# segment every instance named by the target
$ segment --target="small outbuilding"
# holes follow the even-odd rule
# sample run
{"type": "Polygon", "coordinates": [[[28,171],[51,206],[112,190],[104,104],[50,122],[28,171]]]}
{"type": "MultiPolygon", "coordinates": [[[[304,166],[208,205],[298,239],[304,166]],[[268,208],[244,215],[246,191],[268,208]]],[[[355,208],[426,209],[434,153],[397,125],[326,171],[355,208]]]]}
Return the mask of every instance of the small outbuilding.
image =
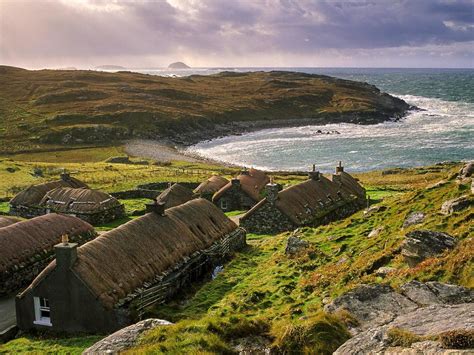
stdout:
{"type": "Polygon", "coordinates": [[[73,177],[68,173],[63,173],[59,180],[49,182],[41,184],[32,185],[19,193],[9,201],[10,207],[9,214],[26,218],[32,218],[44,214],[44,208],[39,205],[45,195],[50,191],[59,187],[82,188],[88,188],[88,185],[73,177]]]}
{"type": "Polygon", "coordinates": [[[214,175],[208,179],[200,184],[193,192],[199,196],[207,199],[211,201],[214,194],[230,182],[230,181],[223,177],[216,175],[214,175]]]}
{"type": "Polygon", "coordinates": [[[246,246],[245,231],[239,227],[210,202],[204,199],[195,199],[184,204],[164,210],[164,204],[156,204],[153,211],[106,233],[78,248],[76,243],[62,243],[55,246],[56,258],[16,299],[17,321],[18,327],[23,330],[39,329],[60,332],[70,332],[105,333],[120,329],[136,321],[145,308],[153,304],[165,302],[192,282],[210,274],[215,267],[220,265],[236,251],[246,246]]]}
{"type": "Polygon", "coordinates": [[[39,205],[44,208],[45,213],[49,213],[53,212],[66,214],[75,216],[93,225],[103,224],[113,220],[125,217],[125,210],[124,205],[119,202],[116,198],[102,191],[84,188],[58,187],[46,193],[39,205]]]}
{"type": "Polygon", "coordinates": [[[349,216],[365,205],[365,191],[353,177],[343,171],[341,165],[330,180],[317,171],[310,172],[308,180],[279,191],[277,184],[268,184],[266,197],[245,214],[240,220],[240,225],[249,232],[262,234],[271,233],[278,233],[295,229],[301,226],[316,226],[349,216]]]}
{"type": "Polygon", "coordinates": [[[178,206],[191,200],[195,197],[192,190],[178,183],[174,183],[176,184],[171,185],[161,193],[161,194],[157,196],[156,201],[158,203],[163,203],[166,209],[173,207],[178,206]]]}
{"type": "Polygon", "coordinates": [[[213,196],[212,200],[219,208],[225,212],[237,210],[247,210],[251,208],[263,198],[263,191],[267,183],[269,183],[270,179],[263,171],[251,168],[251,169],[242,171],[236,178],[234,178],[217,192],[213,196]]]}
{"type": "Polygon", "coordinates": [[[78,218],[70,216],[53,214],[41,216],[28,220],[18,222],[2,228],[0,228],[0,296],[7,295],[20,289],[28,285],[51,261],[54,257],[54,245],[58,243],[63,235],[68,235],[71,241],[81,244],[94,238],[96,234],[92,226],[78,218]]]}

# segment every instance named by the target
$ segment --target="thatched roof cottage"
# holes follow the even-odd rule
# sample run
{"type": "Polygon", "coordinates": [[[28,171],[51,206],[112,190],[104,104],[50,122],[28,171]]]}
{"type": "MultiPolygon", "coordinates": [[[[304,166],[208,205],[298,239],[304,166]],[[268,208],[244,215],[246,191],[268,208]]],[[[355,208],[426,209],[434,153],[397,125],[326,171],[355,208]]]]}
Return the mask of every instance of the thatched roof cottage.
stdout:
{"type": "Polygon", "coordinates": [[[6,216],[0,216],[0,228],[5,227],[11,225],[20,221],[20,219],[14,217],[6,216]]]}
{"type": "Polygon", "coordinates": [[[75,217],[55,214],[54,213],[15,223],[0,229],[0,296],[8,294],[28,285],[54,257],[54,245],[60,240],[63,235],[68,235],[71,241],[81,244],[94,238],[96,234],[91,225],[75,217]]]}
{"type": "Polygon", "coordinates": [[[236,210],[246,210],[251,208],[263,198],[262,191],[270,180],[268,176],[264,172],[251,168],[251,169],[242,171],[236,178],[234,178],[217,192],[216,192],[211,200],[225,212],[236,210]]]}
{"type": "Polygon", "coordinates": [[[161,194],[157,196],[156,201],[158,203],[163,203],[166,209],[173,207],[178,206],[189,201],[193,199],[194,197],[192,190],[178,183],[175,183],[164,190],[161,194]]]}
{"type": "Polygon", "coordinates": [[[56,245],[56,258],[31,284],[26,290],[17,296],[17,322],[20,329],[27,330],[34,328],[64,332],[110,332],[136,321],[145,307],[167,300],[192,281],[210,273],[215,266],[219,265],[235,251],[245,246],[245,232],[221,212],[215,205],[204,199],[195,199],[184,204],[165,210],[163,204],[155,204],[155,210],[106,233],[78,248],[76,243],[64,243],[56,245]]]}
{"type": "Polygon", "coordinates": [[[362,208],[365,203],[365,191],[354,178],[344,172],[341,165],[330,180],[316,171],[309,172],[309,179],[301,183],[289,187],[279,192],[276,184],[267,184],[267,196],[243,216],[240,220],[240,225],[249,232],[256,233],[277,233],[294,229],[300,226],[316,226],[346,217],[362,208]]]}
{"type": "Polygon", "coordinates": [[[84,188],[58,187],[46,193],[39,205],[44,208],[46,214],[53,212],[67,214],[75,216],[93,225],[103,224],[113,220],[125,217],[125,207],[116,198],[102,191],[84,188]]]}
{"type": "Polygon", "coordinates": [[[44,214],[44,209],[39,205],[46,193],[54,189],[59,187],[82,188],[89,188],[86,184],[75,178],[71,177],[69,173],[62,173],[59,180],[49,182],[41,184],[32,185],[19,193],[13,198],[10,201],[10,209],[9,214],[19,216],[26,218],[32,218],[44,214]]]}
{"type": "Polygon", "coordinates": [[[212,200],[213,195],[230,182],[230,181],[223,177],[216,175],[214,175],[208,179],[200,184],[193,192],[203,198],[210,200],[212,200]]]}

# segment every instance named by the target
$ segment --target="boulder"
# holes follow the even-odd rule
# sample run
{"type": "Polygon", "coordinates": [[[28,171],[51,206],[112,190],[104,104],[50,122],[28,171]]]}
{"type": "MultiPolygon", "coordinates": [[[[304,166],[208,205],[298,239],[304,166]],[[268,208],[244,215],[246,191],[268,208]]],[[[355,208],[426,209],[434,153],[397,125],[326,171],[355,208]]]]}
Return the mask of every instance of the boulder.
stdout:
{"type": "Polygon", "coordinates": [[[425,218],[425,214],[422,212],[413,212],[408,215],[403,224],[403,228],[405,228],[409,226],[419,224],[423,222],[425,218]]]}
{"type": "Polygon", "coordinates": [[[460,169],[459,174],[458,173],[459,178],[463,178],[470,177],[474,174],[474,162],[468,162],[460,169]]]}
{"type": "Polygon", "coordinates": [[[385,267],[381,267],[375,271],[375,273],[377,276],[384,277],[388,276],[391,273],[397,271],[397,269],[392,267],[387,267],[383,266],[385,267]]]}
{"type": "Polygon", "coordinates": [[[367,217],[379,212],[382,212],[387,210],[387,206],[381,205],[375,205],[370,207],[364,211],[364,216],[366,216],[367,217]]]}
{"type": "Polygon", "coordinates": [[[309,243],[306,241],[301,239],[301,238],[294,236],[290,236],[288,239],[285,251],[286,256],[287,255],[293,255],[297,254],[306,249],[309,247],[309,243]]]}
{"type": "Polygon", "coordinates": [[[444,202],[441,208],[441,213],[448,215],[465,209],[474,204],[474,200],[471,199],[467,196],[461,196],[461,197],[451,200],[444,202]]]}
{"type": "Polygon", "coordinates": [[[436,282],[430,282],[424,283],[414,280],[404,284],[401,288],[401,293],[405,296],[419,305],[426,306],[424,305],[443,304],[456,304],[474,302],[474,291],[464,287],[436,282]]]}
{"type": "Polygon", "coordinates": [[[381,227],[378,227],[374,229],[368,234],[368,238],[373,238],[377,236],[385,229],[384,226],[379,226],[381,227]]]}
{"type": "Polygon", "coordinates": [[[401,253],[408,264],[412,267],[416,265],[427,258],[436,256],[448,249],[453,249],[457,243],[456,239],[448,234],[440,232],[427,230],[415,230],[407,234],[403,243],[401,253]]]}
{"type": "Polygon", "coordinates": [[[151,318],[139,322],[122,329],[101,340],[85,350],[82,355],[103,354],[108,354],[119,353],[132,347],[136,344],[139,337],[145,332],[159,326],[165,326],[173,324],[165,320],[155,319],[151,318]]]}

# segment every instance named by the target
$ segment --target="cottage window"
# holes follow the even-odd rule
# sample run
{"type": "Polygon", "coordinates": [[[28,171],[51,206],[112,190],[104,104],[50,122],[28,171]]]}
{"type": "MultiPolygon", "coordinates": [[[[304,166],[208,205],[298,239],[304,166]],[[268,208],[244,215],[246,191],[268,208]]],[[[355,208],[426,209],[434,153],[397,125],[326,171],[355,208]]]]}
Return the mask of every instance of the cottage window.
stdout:
{"type": "Polygon", "coordinates": [[[41,297],[34,297],[35,320],[33,324],[48,326],[52,326],[50,315],[50,310],[49,301],[47,298],[41,297]]]}
{"type": "Polygon", "coordinates": [[[227,210],[228,208],[228,201],[226,199],[222,199],[220,202],[220,206],[222,210],[227,210]]]}

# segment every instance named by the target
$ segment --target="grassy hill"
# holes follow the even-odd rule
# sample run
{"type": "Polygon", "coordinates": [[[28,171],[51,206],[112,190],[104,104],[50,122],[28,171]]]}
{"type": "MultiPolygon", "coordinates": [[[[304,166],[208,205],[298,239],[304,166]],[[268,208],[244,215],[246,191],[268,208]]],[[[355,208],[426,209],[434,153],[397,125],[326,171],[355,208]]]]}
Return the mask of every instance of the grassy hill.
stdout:
{"type": "Polygon", "coordinates": [[[66,146],[87,146],[110,145],[132,137],[151,138],[169,138],[179,143],[190,143],[224,134],[240,132],[252,125],[263,127],[276,120],[293,120],[282,125],[296,124],[296,120],[307,119],[314,123],[342,122],[377,123],[392,117],[401,117],[409,107],[404,101],[382,93],[372,85],[317,75],[289,72],[263,72],[241,73],[226,72],[209,76],[194,75],[182,78],[171,78],[127,72],[110,73],[91,71],[61,70],[46,70],[32,71],[0,65],[0,153],[56,149],[66,146]]]}
{"type": "MultiPolygon", "coordinates": [[[[277,235],[248,235],[248,249],[238,253],[235,257],[214,280],[197,286],[179,299],[166,305],[152,307],[147,310],[147,315],[176,322],[174,326],[159,328],[144,335],[141,344],[130,353],[232,353],[232,347],[239,339],[250,336],[256,342],[263,340],[282,351],[301,352],[309,348],[314,353],[330,353],[349,337],[345,325],[353,321],[350,314],[341,313],[331,317],[322,311],[324,304],[361,283],[387,283],[396,288],[411,279],[423,281],[434,280],[474,287],[474,235],[472,208],[446,216],[439,213],[443,201],[470,193],[470,182],[461,182],[455,178],[460,164],[445,164],[421,168],[393,170],[388,174],[377,171],[356,175],[369,190],[370,196],[381,209],[368,215],[361,211],[346,219],[316,228],[301,228],[295,233],[311,244],[310,250],[293,257],[287,256],[284,251],[289,233],[277,235]],[[400,246],[406,233],[415,229],[428,229],[446,232],[457,238],[459,242],[455,249],[425,261],[413,268],[408,267],[400,253],[400,246]],[[413,211],[425,212],[425,220],[420,224],[402,228],[405,218],[413,211]],[[382,266],[391,266],[396,270],[384,277],[375,272],[382,266]],[[433,187],[441,178],[446,182],[433,187]],[[369,235],[371,231],[379,228],[379,233],[369,235]]],[[[0,346],[0,352],[15,353],[27,348],[46,353],[55,343],[63,353],[76,353],[95,342],[95,337],[50,340],[28,335],[0,346]]],[[[286,182],[295,181],[301,177],[295,176],[286,182]]]]}

